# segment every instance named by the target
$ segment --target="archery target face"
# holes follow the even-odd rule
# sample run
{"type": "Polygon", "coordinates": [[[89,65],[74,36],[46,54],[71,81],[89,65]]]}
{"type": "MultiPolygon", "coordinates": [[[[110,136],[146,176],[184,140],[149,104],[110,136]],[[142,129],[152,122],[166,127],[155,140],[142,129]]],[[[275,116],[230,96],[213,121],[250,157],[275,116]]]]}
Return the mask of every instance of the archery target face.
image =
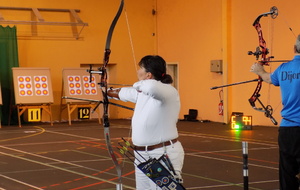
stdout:
{"type": "Polygon", "coordinates": [[[49,94],[48,83],[47,76],[34,76],[32,81],[32,77],[30,76],[18,76],[18,80],[19,94],[21,96],[34,96],[32,95],[41,96],[48,96],[49,94]],[[34,93],[35,91],[35,95],[34,93]]]}
{"type": "Polygon", "coordinates": [[[33,92],[32,81],[31,76],[18,76],[18,80],[19,94],[21,96],[33,96],[33,92]]]}
{"type": "Polygon", "coordinates": [[[34,76],[34,80],[35,94],[37,96],[45,96],[49,95],[48,83],[47,76],[34,76]]]}
{"type": "Polygon", "coordinates": [[[97,90],[96,85],[97,87],[96,83],[95,78],[93,75],[91,79],[92,79],[90,83],[90,76],[83,76],[83,90],[85,95],[95,95],[97,94],[97,90]]]}
{"type": "Polygon", "coordinates": [[[68,76],[68,80],[69,92],[70,95],[82,95],[81,77],[79,76],[68,76]]]}
{"type": "Polygon", "coordinates": [[[68,80],[69,94],[72,95],[83,95],[81,94],[88,95],[96,95],[97,93],[97,87],[96,83],[95,78],[93,75],[91,83],[90,81],[90,76],[86,75],[87,76],[82,76],[82,79],[81,76],[67,76],[68,80]]]}

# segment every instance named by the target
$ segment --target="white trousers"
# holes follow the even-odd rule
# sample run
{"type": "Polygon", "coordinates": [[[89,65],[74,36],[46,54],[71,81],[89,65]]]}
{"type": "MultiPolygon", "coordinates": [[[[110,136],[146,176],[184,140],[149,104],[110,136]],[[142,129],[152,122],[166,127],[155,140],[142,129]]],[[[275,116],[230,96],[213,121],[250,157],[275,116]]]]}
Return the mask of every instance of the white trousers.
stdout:
{"type": "MultiPolygon", "coordinates": [[[[184,159],[184,151],[182,146],[180,142],[178,140],[177,142],[168,146],[159,148],[149,151],[141,151],[135,152],[135,162],[137,165],[141,162],[138,161],[145,162],[144,157],[147,161],[150,158],[156,158],[156,159],[160,158],[163,154],[167,153],[168,156],[174,168],[177,175],[178,176],[179,176],[182,180],[181,175],[184,159]]],[[[136,166],[135,167],[136,188],[136,190],[159,190],[162,188],[160,188],[148,177],[136,166]]]]}

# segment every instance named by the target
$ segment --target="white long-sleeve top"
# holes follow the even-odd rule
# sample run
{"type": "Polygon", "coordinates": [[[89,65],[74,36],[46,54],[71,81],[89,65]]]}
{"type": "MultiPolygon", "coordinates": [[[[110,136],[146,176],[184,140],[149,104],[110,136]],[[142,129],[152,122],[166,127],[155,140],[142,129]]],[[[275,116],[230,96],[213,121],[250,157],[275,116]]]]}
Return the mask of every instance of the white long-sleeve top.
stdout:
{"type": "Polygon", "coordinates": [[[119,96],[120,100],[124,101],[128,101],[136,103],[135,108],[134,114],[132,120],[132,140],[134,145],[139,146],[148,146],[158,144],[178,137],[178,133],[176,124],[178,120],[178,117],[180,109],[180,100],[178,92],[173,86],[169,84],[165,84],[161,82],[156,80],[151,79],[149,80],[144,80],[137,82],[131,87],[125,87],[120,89],[119,96]]]}

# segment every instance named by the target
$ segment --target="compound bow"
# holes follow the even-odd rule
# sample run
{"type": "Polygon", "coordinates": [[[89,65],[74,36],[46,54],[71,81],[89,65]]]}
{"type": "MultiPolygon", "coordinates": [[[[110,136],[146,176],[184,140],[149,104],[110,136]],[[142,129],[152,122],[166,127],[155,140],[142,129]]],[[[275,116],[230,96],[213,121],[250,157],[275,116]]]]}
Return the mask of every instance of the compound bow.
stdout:
{"type": "MultiPolygon", "coordinates": [[[[252,55],[256,56],[257,61],[261,55],[261,60],[257,62],[261,65],[267,65],[268,67],[271,58],[275,58],[272,56],[266,57],[269,53],[269,49],[267,48],[266,43],[263,37],[262,29],[261,27],[260,20],[262,17],[266,17],[270,15],[272,19],[275,19],[278,15],[278,11],[277,7],[273,6],[274,7],[271,7],[270,11],[259,15],[255,20],[253,24],[253,25],[256,30],[258,34],[259,42],[259,47],[257,47],[255,52],[250,51],[249,50],[248,55],[252,55]]],[[[253,94],[249,99],[249,102],[252,107],[253,108],[258,111],[264,112],[265,116],[271,119],[272,123],[277,126],[277,122],[273,116],[272,117],[273,112],[273,108],[269,105],[265,106],[261,101],[259,98],[260,97],[260,93],[259,93],[261,89],[263,80],[259,75],[258,79],[258,83],[256,88],[253,94]],[[256,107],[255,102],[258,101],[261,106],[260,108],[256,107]]]]}

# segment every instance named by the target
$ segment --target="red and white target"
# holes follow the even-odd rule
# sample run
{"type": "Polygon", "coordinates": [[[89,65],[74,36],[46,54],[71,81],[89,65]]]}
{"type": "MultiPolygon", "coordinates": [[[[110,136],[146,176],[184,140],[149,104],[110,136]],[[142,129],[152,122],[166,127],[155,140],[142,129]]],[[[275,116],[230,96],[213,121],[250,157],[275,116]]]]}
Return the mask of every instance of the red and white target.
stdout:
{"type": "Polygon", "coordinates": [[[47,76],[34,76],[34,81],[35,95],[38,96],[45,96],[49,95],[48,82],[47,76]]]}
{"type": "Polygon", "coordinates": [[[85,95],[96,95],[97,93],[97,86],[96,81],[94,76],[93,75],[90,82],[90,76],[86,75],[87,76],[83,76],[83,90],[85,95]]]}
{"type": "Polygon", "coordinates": [[[79,76],[68,76],[68,80],[69,92],[70,95],[82,95],[81,77],[79,76]]]}
{"type": "Polygon", "coordinates": [[[19,94],[21,96],[33,96],[33,89],[31,76],[18,76],[18,80],[19,94]]]}

